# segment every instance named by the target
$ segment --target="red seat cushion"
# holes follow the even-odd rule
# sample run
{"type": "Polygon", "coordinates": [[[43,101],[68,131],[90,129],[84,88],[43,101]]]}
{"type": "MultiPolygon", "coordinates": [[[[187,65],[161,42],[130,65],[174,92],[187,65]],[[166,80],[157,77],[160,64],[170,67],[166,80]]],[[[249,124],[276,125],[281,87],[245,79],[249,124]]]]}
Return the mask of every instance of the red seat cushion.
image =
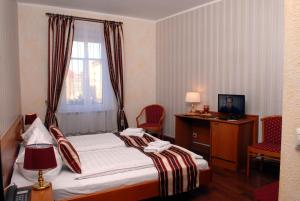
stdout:
{"type": "Polygon", "coordinates": [[[160,125],[161,124],[153,123],[144,123],[139,126],[142,128],[155,127],[159,127],[160,125]]]}
{"type": "Polygon", "coordinates": [[[280,144],[263,143],[262,143],[259,143],[252,146],[252,147],[263,150],[268,151],[280,153],[281,148],[280,144]]]}

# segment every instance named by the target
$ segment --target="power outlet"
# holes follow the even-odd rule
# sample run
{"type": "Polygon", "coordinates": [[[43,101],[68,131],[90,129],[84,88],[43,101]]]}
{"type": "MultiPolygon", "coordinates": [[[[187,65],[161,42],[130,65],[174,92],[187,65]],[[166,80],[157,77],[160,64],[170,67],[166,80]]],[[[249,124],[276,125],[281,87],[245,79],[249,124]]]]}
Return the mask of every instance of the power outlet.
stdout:
{"type": "Polygon", "coordinates": [[[197,138],[197,133],[195,132],[192,133],[193,138],[197,138]]]}

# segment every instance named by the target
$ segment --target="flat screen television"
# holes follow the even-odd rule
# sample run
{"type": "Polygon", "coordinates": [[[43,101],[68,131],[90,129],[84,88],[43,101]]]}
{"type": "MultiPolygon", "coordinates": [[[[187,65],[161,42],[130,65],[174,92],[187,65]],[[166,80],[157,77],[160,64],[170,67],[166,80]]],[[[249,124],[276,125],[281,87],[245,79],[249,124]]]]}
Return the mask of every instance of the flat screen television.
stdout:
{"type": "Polygon", "coordinates": [[[223,117],[226,119],[237,119],[242,118],[245,114],[245,95],[241,95],[225,94],[218,94],[218,112],[222,114],[221,117],[223,117]]]}

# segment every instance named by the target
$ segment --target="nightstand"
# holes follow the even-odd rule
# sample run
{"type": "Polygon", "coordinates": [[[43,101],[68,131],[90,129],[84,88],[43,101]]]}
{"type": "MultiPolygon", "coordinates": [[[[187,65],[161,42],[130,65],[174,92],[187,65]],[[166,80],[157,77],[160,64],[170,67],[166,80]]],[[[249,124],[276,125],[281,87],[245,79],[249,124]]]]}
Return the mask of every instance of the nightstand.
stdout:
{"type": "Polygon", "coordinates": [[[43,190],[36,190],[32,189],[31,192],[31,197],[30,201],[54,201],[52,193],[52,185],[49,185],[51,186],[43,190]]]}

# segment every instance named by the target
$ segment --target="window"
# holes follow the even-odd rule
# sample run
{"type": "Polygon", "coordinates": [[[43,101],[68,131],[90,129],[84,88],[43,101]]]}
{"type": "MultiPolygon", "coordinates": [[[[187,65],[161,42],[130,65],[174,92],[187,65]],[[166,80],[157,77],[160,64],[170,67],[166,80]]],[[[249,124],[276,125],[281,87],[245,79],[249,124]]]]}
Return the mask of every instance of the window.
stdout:
{"type": "Polygon", "coordinates": [[[66,100],[67,104],[80,104],[82,105],[87,103],[92,104],[99,104],[103,102],[103,92],[102,88],[103,83],[102,76],[101,46],[101,43],[95,43],[75,41],[73,43],[72,55],[66,79],[66,100]]]}
{"type": "Polygon", "coordinates": [[[87,112],[111,110],[113,109],[114,97],[109,77],[105,45],[102,28],[98,23],[82,22],[76,23],[76,27],[72,49],[72,53],[69,67],[67,71],[62,93],[59,112],[65,113],[72,112],[87,112]]]}

